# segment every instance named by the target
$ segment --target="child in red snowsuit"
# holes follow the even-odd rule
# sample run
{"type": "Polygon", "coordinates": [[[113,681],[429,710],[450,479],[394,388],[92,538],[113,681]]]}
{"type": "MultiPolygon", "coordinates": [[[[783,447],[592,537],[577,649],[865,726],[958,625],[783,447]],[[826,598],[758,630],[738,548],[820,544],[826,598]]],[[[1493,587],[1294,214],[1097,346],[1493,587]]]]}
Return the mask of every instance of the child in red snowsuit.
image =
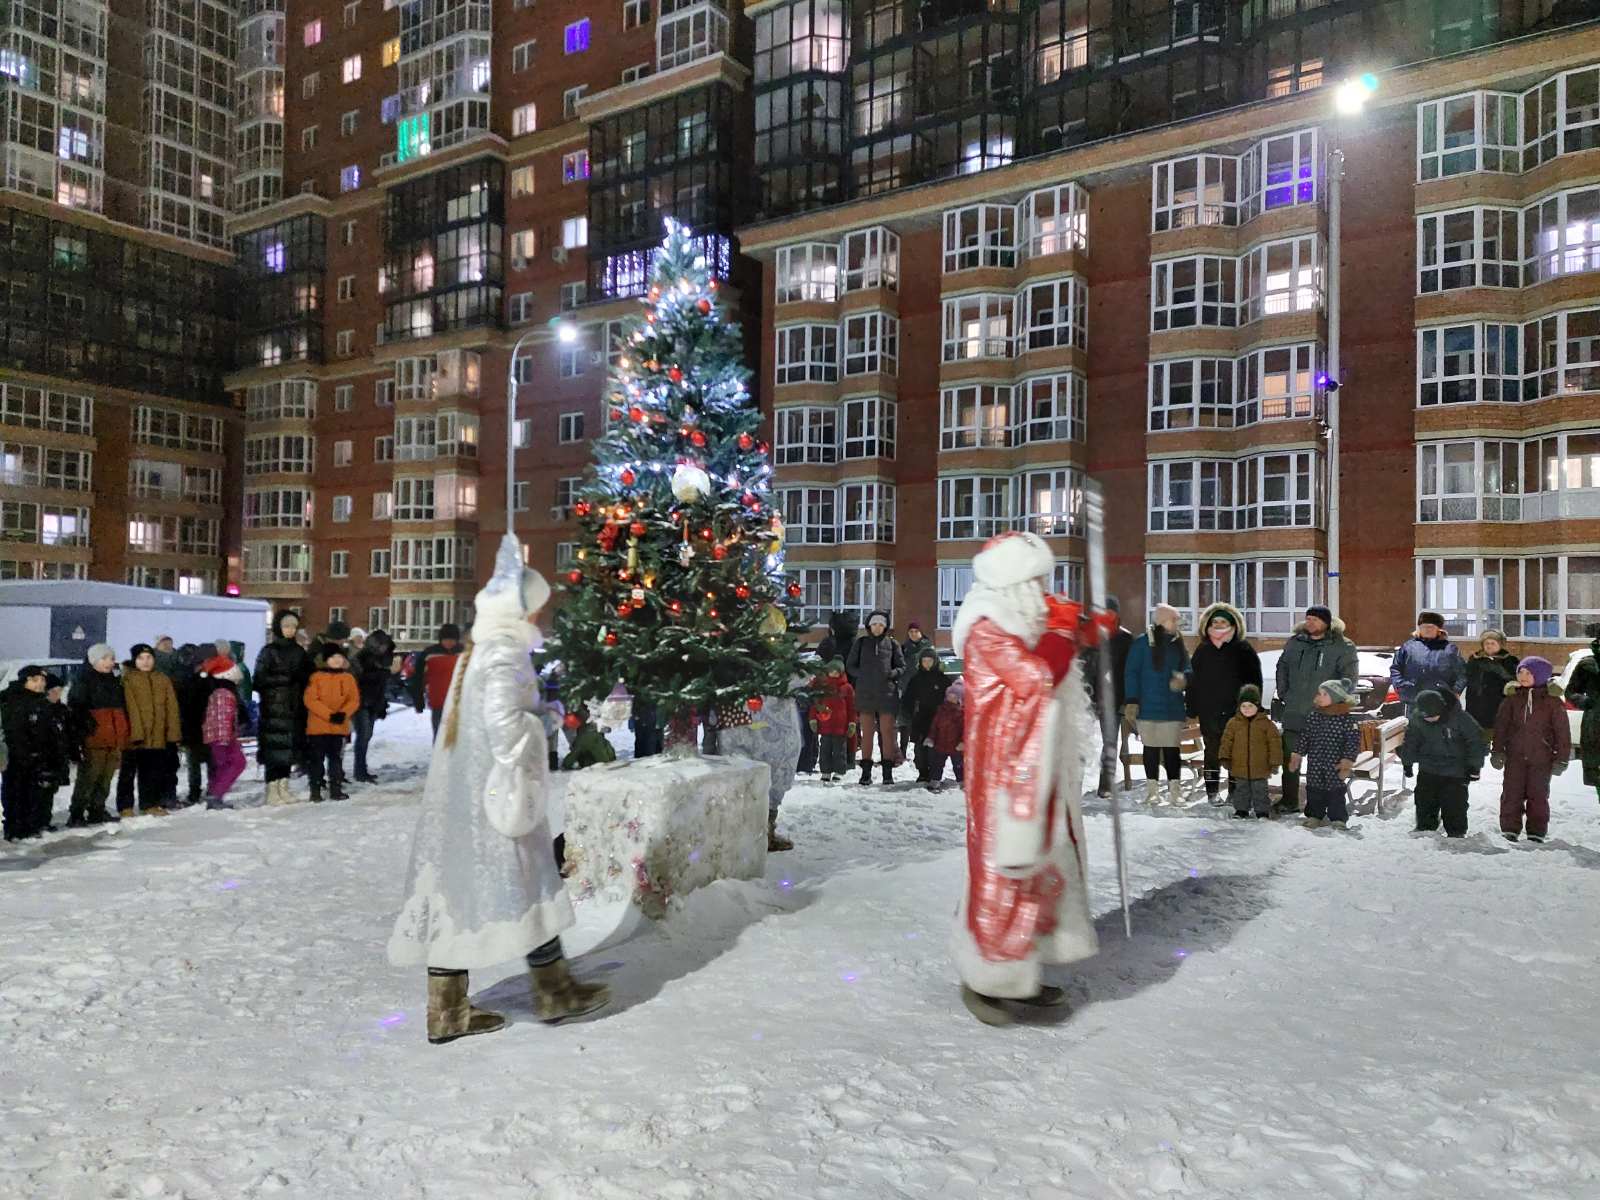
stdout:
{"type": "Polygon", "coordinates": [[[929,790],[938,791],[946,762],[951,761],[958,786],[964,782],[964,681],[958,677],[947,689],[943,700],[935,714],[930,728],[928,761],[930,779],[929,790]]]}
{"type": "Polygon", "coordinates": [[[857,718],[854,689],[847,679],[843,661],[836,658],[825,665],[825,674],[812,680],[815,697],[810,712],[810,728],[819,735],[819,772],[822,783],[830,783],[844,774],[851,764],[850,741],[857,733],[857,718]]]}

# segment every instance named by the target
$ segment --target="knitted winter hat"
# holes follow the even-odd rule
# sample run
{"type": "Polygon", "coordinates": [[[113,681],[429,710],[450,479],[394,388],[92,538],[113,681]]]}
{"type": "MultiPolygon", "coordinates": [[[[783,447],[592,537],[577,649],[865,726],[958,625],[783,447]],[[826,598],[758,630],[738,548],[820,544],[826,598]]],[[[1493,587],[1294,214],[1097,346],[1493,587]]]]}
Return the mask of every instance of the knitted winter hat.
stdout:
{"type": "Polygon", "coordinates": [[[154,655],[154,648],[148,644],[140,643],[134,645],[130,648],[129,661],[136,661],[141,654],[149,654],[154,655]]]}
{"type": "Polygon", "coordinates": [[[1153,623],[1159,625],[1169,617],[1175,622],[1181,624],[1181,615],[1177,609],[1169,604],[1162,603],[1156,605],[1153,611],[1153,623]]]}
{"type": "Polygon", "coordinates": [[[931,659],[937,664],[939,660],[938,652],[933,647],[929,647],[922,650],[918,657],[919,666],[923,660],[931,659]]]}
{"type": "Polygon", "coordinates": [[[209,676],[220,676],[234,666],[233,660],[229,656],[217,655],[205,660],[200,669],[202,674],[209,676]]]}
{"type": "Polygon", "coordinates": [[[96,643],[89,648],[86,654],[86,661],[91,665],[106,658],[116,659],[116,654],[113,647],[105,643],[96,643]]]}
{"type": "Polygon", "coordinates": [[[460,640],[461,634],[459,625],[452,623],[445,623],[438,628],[438,641],[451,640],[460,640]]]}
{"type": "Polygon", "coordinates": [[[945,702],[961,706],[964,702],[964,681],[958,676],[945,691],[945,702]]]}
{"type": "Polygon", "coordinates": [[[1254,685],[1246,685],[1242,686],[1238,694],[1237,703],[1241,706],[1246,703],[1254,704],[1259,708],[1262,697],[1260,688],[1254,685]]]}
{"type": "Polygon", "coordinates": [[[1424,610],[1418,613],[1416,622],[1417,626],[1431,624],[1442,628],[1445,623],[1444,617],[1439,612],[1424,610]]]}
{"type": "Polygon", "coordinates": [[[328,626],[324,636],[328,640],[341,642],[349,637],[351,633],[351,627],[345,621],[331,621],[328,626]]]}
{"type": "Polygon", "coordinates": [[[1352,704],[1356,702],[1356,697],[1353,683],[1349,680],[1340,679],[1325,681],[1319,685],[1319,691],[1326,692],[1335,704],[1352,704]]]}
{"type": "Polygon", "coordinates": [[[1520,660],[1518,664],[1518,671],[1527,670],[1533,676],[1536,687],[1544,688],[1555,674],[1553,665],[1545,658],[1537,656],[1529,656],[1520,660]]]}
{"type": "Polygon", "coordinates": [[[836,671],[842,673],[845,669],[845,665],[843,659],[835,656],[823,664],[824,670],[831,673],[836,671]]]}
{"type": "Polygon", "coordinates": [[[1322,605],[1312,605],[1307,608],[1305,613],[1306,617],[1316,617],[1331,627],[1333,623],[1333,616],[1330,608],[1322,605]]]}
{"type": "Polygon", "coordinates": [[[1421,691],[1416,697],[1415,704],[1417,710],[1425,717],[1438,717],[1443,715],[1449,707],[1445,699],[1439,692],[1432,690],[1421,691]]]}
{"type": "Polygon", "coordinates": [[[1218,606],[1209,610],[1206,616],[1206,624],[1208,628],[1213,621],[1222,620],[1237,630],[1237,623],[1233,611],[1225,606],[1218,606]]]}
{"type": "Polygon", "coordinates": [[[36,676],[47,676],[48,673],[44,667],[37,665],[26,665],[19,670],[17,674],[17,679],[25,683],[29,679],[36,676]]]}
{"type": "Polygon", "coordinates": [[[1508,640],[1504,632],[1497,629],[1490,629],[1485,631],[1479,641],[1480,650],[1486,642],[1492,639],[1497,641],[1504,650],[1508,640]]]}
{"type": "Polygon", "coordinates": [[[887,613],[881,610],[875,610],[869,614],[867,621],[868,628],[875,622],[880,621],[887,627],[889,623],[889,618],[887,613]]]}
{"type": "Polygon", "coordinates": [[[366,631],[359,627],[352,627],[348,635],[350,639],[360,639],[365,640],[368,635],[366,631]]]}
{"type": "Polygon", "coordinates": [[[62,678],[54,673],[46,672],[46,690],[48,691],[65,686],[62,678]]]}

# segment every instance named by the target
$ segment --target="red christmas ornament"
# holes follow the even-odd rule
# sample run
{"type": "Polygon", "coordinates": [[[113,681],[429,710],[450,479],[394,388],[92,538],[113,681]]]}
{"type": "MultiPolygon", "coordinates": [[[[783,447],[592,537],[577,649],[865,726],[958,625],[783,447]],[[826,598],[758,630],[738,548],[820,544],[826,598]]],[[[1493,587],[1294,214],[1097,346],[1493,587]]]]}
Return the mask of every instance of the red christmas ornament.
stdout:
{"type": "Polygon", "coordinates": [[[757,450],[760,455],[764,456],[768,455],[771,446],[764,440],[757,443],[757,450]]]}
{"type": "Polygon", "coordinates": [[[700,532],[700,537],[705,540],[711,540],[713,536],[713,530],[709,527],[703,527],[700,532]]]}
{"type": "Polygon", "coordinates": [[[629,532],[636,537],[643,537],[647,532],[647,527],[643,522],[635,521],[630,525],[629,532]]]}
{"type": "Polygon", "coordinates": [[[735,587],[735,593],[736,597],[742,600],[750,598],[750,589],[745,584],[741,584],[735,587]]]}
{"type": "Polygon", "coordinates": [[[683,378],[683,371],[679,368],[673,365],[667,372],[669,380],[674,384],[681,383],[683,378]]]}
{"type": "Polygon", "coordinates": [[[803,594],[803,588],[797,583],[791,583],[787,589],[789,595],[794,598],[800,598],[803,594]]]}
{"type": "Polygon", "coordinates": [[[708,611],[708,617],[715,620],[719,614],[717,609],[713,608],[708,611]]]}
{"type": "Polygon", "coordinates": [[[569,730],[577,730],[580,726],[581,722],[578,716],[574,713],[568,713],[563,716],[562,721],[563,727],[569,730]]]}
{"type": "Polygon", "coordinates": [[[697,309],[701,315],[709,315],[712,306],[708,298],[701,298],[696,305],[697,309]]]}
{"type": "Polygon", "coordinates": [[[568,582],[573,585],[577,585],[581,583],[582,579],[582,572],[578,569],[573,569],[567,573],[568,582]]]}
{"type": "Polygon", "coordinates": [[[636,422],[641,422],[646,418],[643,409],[636,405],[629,408],[629,415],[630,419],[636,422]]]}
{"type": "Polygon", "coordinates": [[[699,430],[694,430],[690,435],[689,439],[694,446],[698,448],[702,448],[706,445],[707,439],[705,434],[699,430]]]}
{"type": "Polygon", "coordinates": [[[741,498],[742,504],[748,507],[756,506],[759,502],[757,496],[752,492],[746,491],[741,498]]]}
{"type": "Polygon", "coordinates": [[[727,550],[725,546],[719,544],[714,546],[711,553],[714,560],[718,561],[722,561],[726,558],[727,550]]]}
{"type": "Polygon", "coordinates": [[[681,614],[683,607],[681,601],[675,600],[672,600],[669,605],[670,611],[674,614],[681,614]]]}
{"type": "Polygon", "coordinates": [[[636,474],[629,468],[624,468],[619,477],[621,483],[625,486],[632,486],[636,480],[636,474]]]}
{"type": "Polygon", "coordinates": [[[757,501],[750,506],[753,513],[759,513],[762,507],[759,501],[757,501]]]}
{"type": "Polygon", "coordinates": [[[608,631],[604,638],[604,644],[609,647],[613,647],[617,645],[619,640],[617,634],[608,631]]]}
{"type": "Polygon", "coordinates": [[[763,704],[763,699],[758,696],[753,696],[746,700],[746,706],[749,711],[753,713],[761,711],[763,704]]]}
{"type": "Polygon", "coordinates": [[[622,410],[618,408],[611,408],[609,411],[609,419],[613,422],[618,421],[622,418],[623,414],[622,410]]]}
{"type": "Polygon", "coordinates": [[[581,500],[574,505],[575,514],[579,517],[587,517],[592,509],[589,501],[581,500]]]}
{"type": "Polygon", "coordinates": [[[743,433],[738,436],[737,442],[738,448],[742,451],[749,451],[754,444],[754,439],[747,433],[743,433]]]}

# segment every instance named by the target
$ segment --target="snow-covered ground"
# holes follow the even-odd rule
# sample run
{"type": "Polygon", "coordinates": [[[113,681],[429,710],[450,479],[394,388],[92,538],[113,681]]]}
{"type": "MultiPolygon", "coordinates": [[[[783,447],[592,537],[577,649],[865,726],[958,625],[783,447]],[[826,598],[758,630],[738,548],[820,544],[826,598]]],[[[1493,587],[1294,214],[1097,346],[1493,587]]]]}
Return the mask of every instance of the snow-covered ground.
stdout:
{"type": "MultiPolygon", "coordinates": [[[[33,1200],[523,1198],[562,1200],[969,1197],[1568,1198],[1600,1196],[1600,1062],[1595,1023],[1600,807],[1572,771],[1558,781],[1551,844],[1507,846],[1494,831],[1498,779],[1489,772],[1474,789],[1471,838],[1410,837],[1410,808],[1345,835],[1229,818],[1209,808],[1134,814],[1127,820],[1135,938],[1122,938],[1105,806],[1092,801],[1087,821],[1102,954],[1060,975],[1075,1008],[1064,1024],[994,1030],[978,1025],[959,1003],[944,940],[961,875],[959,793],[798,786],[782,811],[797,850],[770,858],[766,881],[713,885],[659,925],[616,933],[578,965],[613,984],[617,1002],[599,1021],[553,1029],[535,1023],[517,964],[473,976],[479,1002],[511,1016],[507,1031],[438,1048],[424,1042],[422,975],[389,967],[383,955],[404,869],[427,742],[426,720],[405,713],[381,724],[372,760],[391,780],[348,803],[137,819],[99,837],[63,834],[0,854],[0,1196],[33,1200]]],[[[569,946],[579,950],[606,932],[608,913],[587,912],[569,946]]]]}

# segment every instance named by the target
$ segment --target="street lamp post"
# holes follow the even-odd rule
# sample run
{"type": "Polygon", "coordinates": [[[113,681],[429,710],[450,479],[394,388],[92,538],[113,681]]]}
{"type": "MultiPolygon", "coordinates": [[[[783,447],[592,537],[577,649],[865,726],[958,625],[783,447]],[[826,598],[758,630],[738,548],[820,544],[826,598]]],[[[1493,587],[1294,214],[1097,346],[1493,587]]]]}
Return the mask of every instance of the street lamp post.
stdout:
{"type": "MultiPolygon", "coordinates": [[[[524,344],[537,333],[538,329],[529,329],[520,336],[513,345],[508,362],[507,375],[506,488],[506,533],[514,533],[515,464],[518,381],[516,376],[518,356],[524,344]]],[[[576,340],[578,333],[577,326],[558,317],[549,322],[555,328],[559,342],[570,343],[576,340]]]]}
{"type": "MultiPolygon", "coordinates": [[[[1345,159],[1342,147],[1331,151],[1328,166],[1328,210],[1327,319],[1328,353],[1324,391],[1327,406],[1328,444],[1327,598],[1329,607],[1337,614],[1340,610],[1341,551],[1340,497],[1341,493],[1340,449],[1341,433],[1339,392],[1342,384],[1340,346],[1341,206],[1345,159]]],[[[1358,116],[1379,85],[1375,75],[1365,74],[1340,84],[1334,95],[1335,108],[1340,117],[1358,116]]]]}

